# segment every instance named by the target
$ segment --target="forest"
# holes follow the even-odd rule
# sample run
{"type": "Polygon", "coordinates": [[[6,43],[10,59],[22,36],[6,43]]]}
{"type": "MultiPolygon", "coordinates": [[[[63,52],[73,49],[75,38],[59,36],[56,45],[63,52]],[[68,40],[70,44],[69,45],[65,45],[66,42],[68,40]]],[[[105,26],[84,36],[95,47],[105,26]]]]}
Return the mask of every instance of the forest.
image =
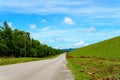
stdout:
{"type": "Polygon", "coordinates": [[[30,37],[30,33],[28,32],[23,31],[16,29],[13,30],[8,24],[6,21],[3,23],[4,24],[0,26],[0,57],[36,57],[40,58],[44,57],[53,56],[58,54],[63,53],[63,51],[59,49],[55,49],[51,47],[44,44],[41,44],[40,41],[34,39],[30,37]]]}

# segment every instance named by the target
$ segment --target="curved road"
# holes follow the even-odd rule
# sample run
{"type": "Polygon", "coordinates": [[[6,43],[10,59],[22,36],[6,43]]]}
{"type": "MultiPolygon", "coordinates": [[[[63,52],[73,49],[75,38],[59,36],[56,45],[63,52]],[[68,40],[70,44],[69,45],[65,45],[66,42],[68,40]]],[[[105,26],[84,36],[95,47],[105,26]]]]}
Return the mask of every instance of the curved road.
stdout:
{"type": "Polygon", "coordinates": [[[58,57],[53,59],[46,60],[36,61],[23,63],[17,64],[8,65],[4,66],[0,66],[0,80],[73,80],[72,76],[70,72],[66,67],[66,60],[65,55],[67,54],[62,54],[58,57]]]}

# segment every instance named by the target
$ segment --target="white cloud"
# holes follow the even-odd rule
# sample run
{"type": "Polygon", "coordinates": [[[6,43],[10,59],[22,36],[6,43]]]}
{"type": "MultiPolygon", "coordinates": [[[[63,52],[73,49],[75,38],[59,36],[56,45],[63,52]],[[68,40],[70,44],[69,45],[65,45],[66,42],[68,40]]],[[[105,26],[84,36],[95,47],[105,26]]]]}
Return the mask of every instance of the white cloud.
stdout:
{"type": "Polygon", "coordinates": [[[63,48],[72,48],[81,47],[87,44],[95,43],[96,42],[107,39],[112,37],[119,36],[120,33],[120,29],[113,29],[109,28],[109,29],[102,30],[98,29],[100,30],[93,32],[95,33],[90,33],[86,32],[86,33],[81,32],[86,29],[85,28],[79,29],[80,28],[70,29],[63,29],[65,30],[59,29],[48,29],[47,31],[47,27],[45,31],[41,31],[41,28],[39,31],[39,29],[35,31],[33,30],[29,31],[31,32],[31,36],[38,40],[40,40],[40,41],[48,44],[49,46],[63,48]],[[65,40],[66,42],[63,41],[65,40]],[[79,41],[82,40],[84,41],[79,41]],[[59,45],[60,44],[62,45],[59,45]]]}
{"type": "Polygon", "coordinates": [[[29,2],[25,0],[0,0],[0,12],[5,12],[20,13],[37,14],[54,14],[58,13],[67,14],[77,15],[75,14],[82,16],[93,17],[91,18],[96,17],[109,18],[113,17],[111,18],[118,18],[119,20],[120,16],[120,6],[118,4],[119,4],[119,0],[115,0],[115,3],[113,4],[116,4],[114,7],[110,5],[107,5],[111,3],[109,1],[108,3],[103,5],[103,3],[95,0],[77,0],[73,1],[65,0],[38,0],[32,1],[34,0],[29,0],[29,2]],[[98,4],[100,5],[95,5],[98,4]],[[22,4],[19,4],[20,3],[22,4]],[[107,6],[109,7],[106,7],[107,6]]]}
{"type": "Polygon", "coordinates": [[[54,43],[54,40],[45,40],[41,42],[45,43],[43,44],[54,43]]]}
{"type": "Polygon", "coordinates": [[[14,28],[11,22],[8,22],[9,27],[13,29],[14,29],[14,28]]]}
{"type": "Polygon", "coordinates": [[[61,38],[57,38],[55,39],[51,39],[43,40],[42,42],[46,44],[49,43],[56,43],[61,42],[59,43],[64,42],[66,42],[66,40],[61,38]]]}
{"type": "Polygon", "coordinates": [[[79,41],[79,42],[71,44],[66,45],[62,44],[60,44],[56,47],[62,49],[74,48],[78,48],[88,45],[83,42],[85,41],[79,41]]]}
{"type": "Polygon", "coordinates": [[[37,31],[32,33],[32,36],[38,38],[45,38],[54,37],[58,37],[62,36],[67,35],[69,31],[67,30],[45,30],[43,31],[39,30],[37,31]],[[40,31],[41,31],[41,32],[40,33],[40,31]]]}
{"type": "Polygon", "coordinates": [[[35,29],[36,27],[36,25],[32,24],[30,26],[31,29],[35,29]]]}
{"type": "Polygon", "coordinates": [[[69,17],[65,17],[64,19],[64,23],[70,25],[74,25],[75,24],[71,18],[69,17]]]}
{"type": "Polygon", "coordinates": [[[51,28],[49,27],[45,27],[40,30],[42,31],[47,31],[51,28]]]}
{"type": "Polygon", "coordinates": [[[66,42],[66,40],[62,38],[57,38],[53,41],[58,42],[66,42]]]}
{"type": "Polygon", "coordinates": [[[12,27],[12,23],[10,22],[8,22],[8,24],[11,28],[12,27]]]}
{"type": "Polygon", "coordinates": [[[41,22],[42,23],[46,23],[48,21],[46,19],[42,19],[41,22]]]}
{"type": "Polygon", "coordinates": [[[54,1],[56,0],[44,0],[46,1],[42,0],[38,0],[32,1],[34,0],[29,0],[29,2],[24,0],[19,0],[21,1],[17,0],[9,0],[3,1],[5,0],[0,0],[0,11],[7,12],[5,11],[10,12],[25,13],[34,13],[41,14],[45,13],[43,14],[59,13],[64,13],[68,12],[67,13],[71,12],[71,8],[68,8],[68,7],[75,6],[84,5],[88,3],[88,1],[82,1],[84,0],[80,1],[73,1],[59,0],[54,1]],[[68,6],[67,8],[64,6],[68,6]],[[20,3],[22,4],[19,4],[20,3]]]}
{"type": "Polygon", "coordinates": [[[81,41],[77,43],[71,45],[72,48],[77,48],[82,47],[86,45],[84,42],[85,41],[81,41]]]}
{"type": "Polygon", "coordinates": [[[93,32],[97,29],[93,26],[85,30],[85,32],[93,32]]]}

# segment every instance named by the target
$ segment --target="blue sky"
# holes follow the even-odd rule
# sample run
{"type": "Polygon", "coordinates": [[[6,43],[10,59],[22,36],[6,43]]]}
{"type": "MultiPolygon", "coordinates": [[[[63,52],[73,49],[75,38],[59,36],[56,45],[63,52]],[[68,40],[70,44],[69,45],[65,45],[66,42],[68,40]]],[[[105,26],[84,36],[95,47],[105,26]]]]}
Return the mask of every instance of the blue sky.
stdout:
{"type": "Polygon", "coordinates": [[[40,40],[41,43],[46,44],[55,48],[61,48],[59,49],[68,48],[76,48],[91,44],[110,38],[120,35],[120,0],[28,0],[0,0],[0,24],[4,23],[2,22],[6,20],[13,29],[17,28],[18,29],[27,31],[31,33],[31,37],[35,39],[40,40]]]}

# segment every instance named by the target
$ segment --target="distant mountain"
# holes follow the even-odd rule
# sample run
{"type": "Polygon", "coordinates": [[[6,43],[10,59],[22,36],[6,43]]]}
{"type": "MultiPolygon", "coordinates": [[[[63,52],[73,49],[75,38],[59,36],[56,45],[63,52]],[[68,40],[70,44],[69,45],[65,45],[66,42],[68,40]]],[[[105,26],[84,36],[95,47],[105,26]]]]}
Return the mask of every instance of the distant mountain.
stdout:
{"type": "Polygon", "coordinates": [[[67,49],[61,49],[65,52],[69,52],[76,49],[77,48],[71,48],[67,49]]]}

